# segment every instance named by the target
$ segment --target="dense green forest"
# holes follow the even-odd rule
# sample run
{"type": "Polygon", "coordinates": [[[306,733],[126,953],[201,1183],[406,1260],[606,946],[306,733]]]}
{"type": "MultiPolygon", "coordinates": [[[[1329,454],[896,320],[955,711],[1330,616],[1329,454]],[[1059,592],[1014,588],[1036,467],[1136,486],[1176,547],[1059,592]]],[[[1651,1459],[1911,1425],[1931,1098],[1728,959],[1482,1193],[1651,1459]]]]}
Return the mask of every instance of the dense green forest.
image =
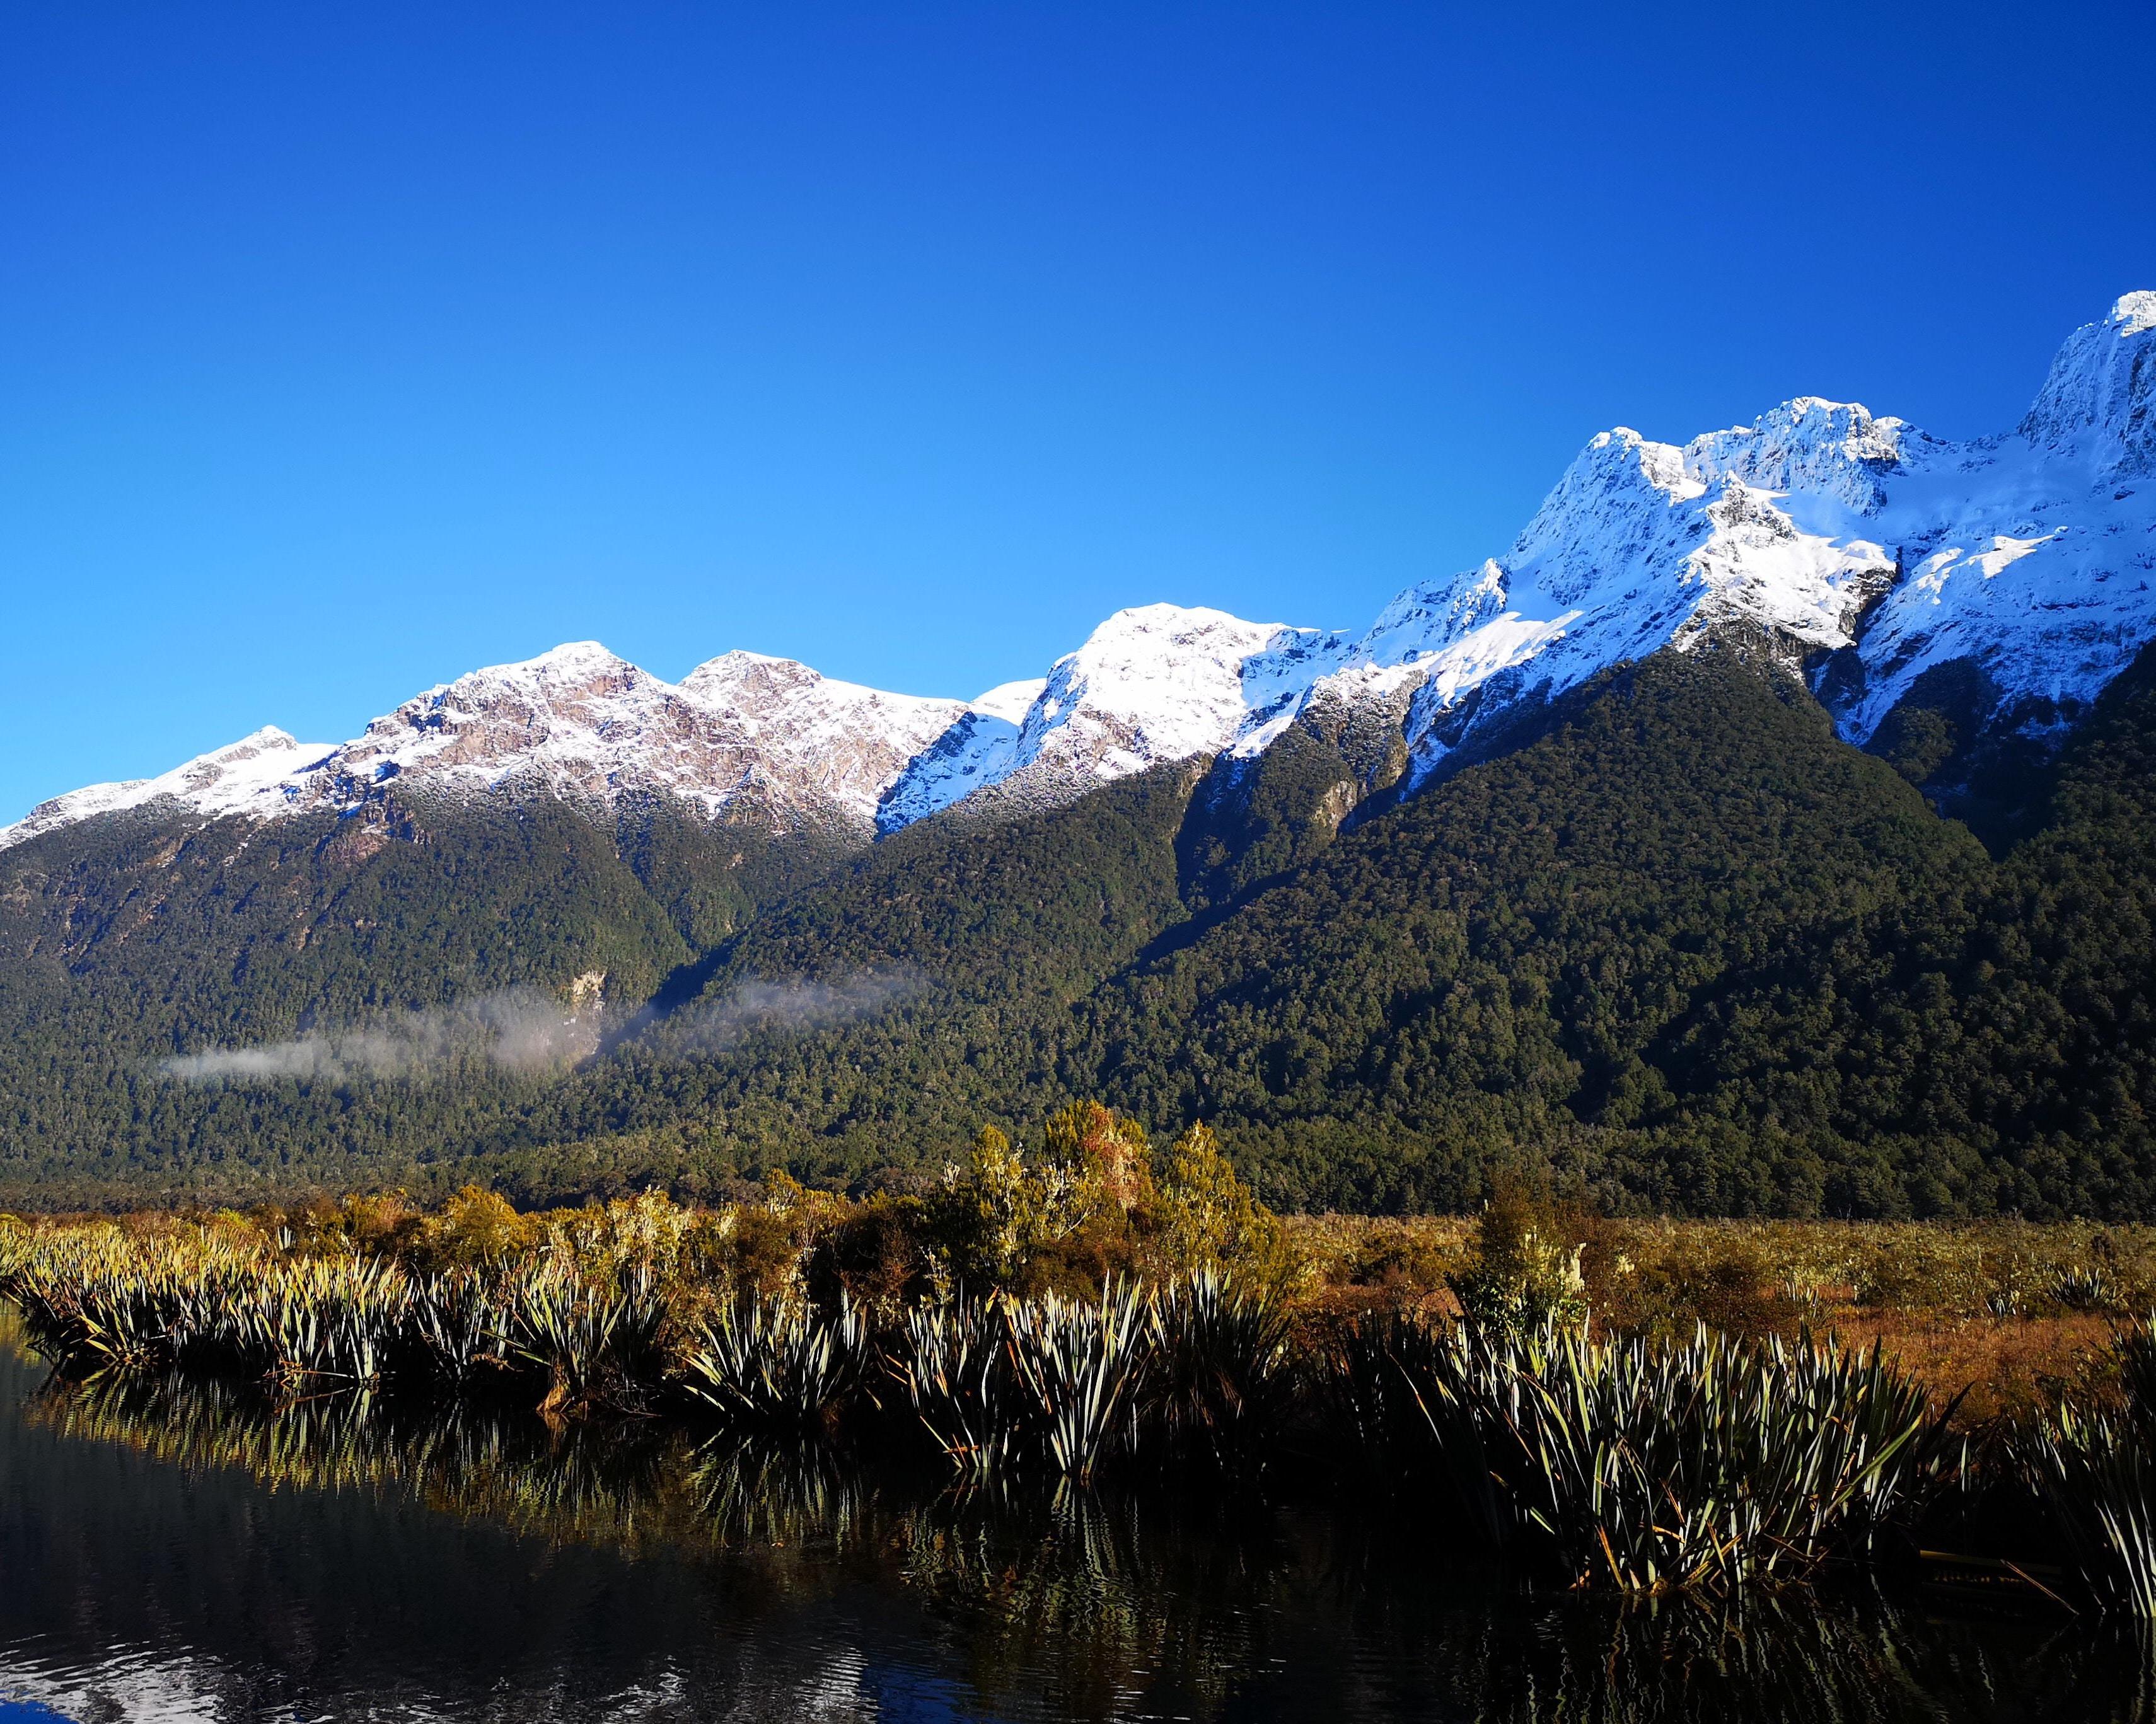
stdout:
{"type": "Polygon", "coordinates": [[[0,1199],[23,1204],[247,1196],[304,1184],[437,1187],[479,1177],[535,1199],[650,1182],[705,1193],[773,1166],[858,1187],[938,1167],[989,1120],[1022,1134],[1070,1095],[1099,1095],[1168,1131],[1204,1117],[1276,1205],[1419,1208],[1473,1202],[1495,1167],[1539,1164],[1610,1208],[1811,1214],[2156,1213],[2151,976],[2156,973],[2156,670],[2123,677],[2048,767],[1990,786],[1979,838],[1927,803],[1921,715],[1892,726],[1877,757],[1846,746],[1797,682],[1734,644],[1619,668],[1405,798],[1372,740],[1310,736],[1250,764],[1162,767],[1050,811],[987,821],[956,808],[851,856],[806,835],[787,845],[644,808],[603,828],[557,804],[399,808],[392,820],[180,827],[112,817],[0,852],[0,1199]],[[254,1065],[160,1066],[218,1049],[264,1049],[254,1065]],[[534,1011],[552,1041],[525,1049],[534,1011]]]}

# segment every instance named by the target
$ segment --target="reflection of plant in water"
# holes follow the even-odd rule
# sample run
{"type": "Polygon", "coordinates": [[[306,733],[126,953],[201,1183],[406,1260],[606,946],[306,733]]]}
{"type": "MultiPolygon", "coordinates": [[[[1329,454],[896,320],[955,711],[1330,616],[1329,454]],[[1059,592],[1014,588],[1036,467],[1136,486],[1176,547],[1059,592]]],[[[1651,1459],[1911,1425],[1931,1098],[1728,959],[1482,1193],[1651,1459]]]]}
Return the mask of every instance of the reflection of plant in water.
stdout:
{"type": "Polygon", "coordinates": [[[1111,1716],[1137,1683],[1175,1696],[1174,1711],[1214,1716],[1255,1663],[1248,1639],[1282,1564],[1264,1514],[1232,1499],[1187,1504],[1158,1495],[1105,1495],[1065,1480],[1049,1491],[999,1480],[960,1487],[906,1514],[900,1541],[905,1578],[964,1626],[971,1680],[985,1696],[1005,1697],[1045,1688],[1072,1716],[1111,1716]]]}
{"type": "Polygon", "coordinates": [[[26,1410],[28,1417],[66,1436],[116,1443],[178,1465],[234,1467],[272,1488],[360,1489],[403,1495],[443,1511],[559,1541],[637,1547],[652,1538],[704,1531],[698,1502],[678,1456],[685,1446],[680,1437],[601,1425],[550,1426],[527,1415],[490,1414],[439,1401],[351,1393],[280,1398],[219,1380],[105,1373],[77,1383],[54,1379],[26,1410]]]}
{"type": "Polygon", "coordinates": [[[865,1466],[860,1457],[820,1444],[723,1437],[699,1444],[653,1424],[550,1426],[527,1414],[490,1415],[439,1400],[353,1394],[277,1399],[249,1388],[117,1373],[49,1388],[30,1406],[33,1421],[73,1436],[120,1442],[184,1466],[237,1466],[274,1487],[381,1492],[557,1542],[593,1542],[634,1557],[685,1555],[735,1576],[743,1598],[812,1601],[844,1584],[906,1591],[927,1608],[927,1634],[957,1661],[985,1712],[1090,1716],[1145,1711],[1214,1721],[1231,1716],[1446,1716],[1515,1724],[1703,1724],[1729,1718],[1790,1724],[1986,1716],[2156,1721],[2138,1643],[2025,1625],[1955,1636],[1880,1594],[1844,1588],[1820,1595],[1741,1593],[1725,1603],[1534,1598],[1502,1591],[1449,1552],[1433,1559],[1429,1535],[1372,1517],[1278,1508],[1249,1493],[1096,1491],[1008,1475],[962,1487],[865,1466]],[[1275,1708],[1273,1683],[1298,1670],[1316,1687],[1275,1708]]]}
{"type": "Polygon", "coordinates": [[[1993,1642],[1981,1635],[1953,1642],[1948,1651],[1924,1613],[1866,1591],[1840,1593],[1825,1610],[1815,1596],[1754,1593],[1714,1603],[1691,1597],[1600,1606],[1587,1603],[1514,1618],[1462,1619],[1445,1651],[1459,1660],[1460,1686],[1475,1696],[1476,1716],[1492,1724],[1882,1724],[1979,1715],[2145,1721],[2150,1716],[2146,1648],[2066,1629],[1993,1642]]]}
{"type": "Polygon", "coordinates": [[[689,1477],[710,1537],[731,1547],[803,1548],[814,1545],[834,1552],[855,1547],[873,1533],[882,1506],[862,1470],[819,1444],[721,1435],[698,1447],[689,1462],[689,1477]]]}

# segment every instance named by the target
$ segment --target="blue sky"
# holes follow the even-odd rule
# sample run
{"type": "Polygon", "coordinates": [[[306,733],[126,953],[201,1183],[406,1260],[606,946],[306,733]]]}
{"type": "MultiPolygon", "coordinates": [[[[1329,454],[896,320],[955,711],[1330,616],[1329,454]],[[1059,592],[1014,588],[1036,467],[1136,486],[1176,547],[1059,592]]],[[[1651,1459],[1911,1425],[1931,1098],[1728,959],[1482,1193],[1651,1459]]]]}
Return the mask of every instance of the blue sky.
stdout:
{"type": "Polygon", "coordinates": [[[1042,669],[1114,608],[1162,598],[1328,627],[1363,623],[1399,586],[1501,551],[1583,440],[1614,423],[1677,439],[1805,393],[1858,399],[1954,436],[2010,425],[2064,332],[2156,277],[2156,10],[2149,7],[1659,8],[886,5],[59,4],[0,13],[0,820],[79,783],[152,773],[266,722],[331,741],[435,680],[591,637],[666,676],[741,645],[901,690],[962,695],[1042,669]]]}

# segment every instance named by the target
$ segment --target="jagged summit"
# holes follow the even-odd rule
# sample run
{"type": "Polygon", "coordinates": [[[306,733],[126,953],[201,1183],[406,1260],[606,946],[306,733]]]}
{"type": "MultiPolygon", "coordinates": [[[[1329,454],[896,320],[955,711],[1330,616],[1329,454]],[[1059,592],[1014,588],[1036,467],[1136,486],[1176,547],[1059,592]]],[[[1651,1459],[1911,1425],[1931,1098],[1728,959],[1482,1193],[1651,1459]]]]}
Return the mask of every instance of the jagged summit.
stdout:
{"type": "Polygon", "coordinates": [[[470,674],[412,698],[342,746],[301,745],[268,730],[157,778],[56,797],[0,834],[1,848],[102,813],[154,803],[199,817],[361,808],[385,798],[544,793],[610,811],[629,798],[665,797],[709,818],[753,818],[780,833],[810,824],[868,840],[993,789],[983,806],[1030,808],[1168,761],[1260,756],[1300,723],[1383,730],[1412,782],[1519,702],[1546,700],[1613,664],[1747,631],[1825,700],[1850,741],[1870,743],[1898,708],[1951,680],[1963,731],[2041,741],[2070,726],[2156,631],[2156,292],[2136,291],[2065,340],[2028,413],[2014,432],[1958,444],[1858,405],[1799,396],[1742,425],[1670,445],[1620,427],[1589,439],[1507,552],[1457,576],[1407,588],[1360,634],[1249,622],[1218,610],[1156,603],[1116,612],[1040,680],[1005,683],[971,701],[900,695],[833,680],[792,660],[729,651],[670,685],[588,641],[470,674]]]}
{"type": "Polygon", "coordinates": [[[276,726],[265,726],[236,742],[198,757],[157,777],[86,787],[39,803],[22,820],[0,830],[0,848],[100,815],[168,803],[176,811],[212,818],[223,813],[269,812],[287,804],[300,794],[300,775],[332,752],[333,745],[301,743],[276,726]]]}
{"type": "Polygon", "coordinates": [[[993,785],[1023,806],[1062,800],[1096,785],[1168,762],[1217,752],[1235,741],[1255,705],[1270,696],[1270,657],[1286,644],[1319,638],[1317,632],[1249,622],[1218,610],[1161,603],[1120,610],[1104,621],[1078,649],[1057,660],[1022,714],[1011,716],[1013,701],[994,713],[977,701],[976,716],[913,763],[886,797],[878,817],[884,831],[896,829],[993,785]]]}
{"type": "Polygon", "coordinates": [[[2042,390],[2018,431],[2029,442],[2061,456],[2092,460],[2097,476],[2146,476],[2156,470],[2156,291],[2141,290],[2121,296],[2106,319],[2076,330],[2060,349],[2042,390]]]}
{"type": "Polygon", "coordinates": [[[1424,771],[1474,726],[1518,698],[1553,695],[1612,663],[1666,647],[1683,650],[1729,623],[1763,629],[1836,710],[1845,736],[1866,743],[1929,671],[1960,667],[1969,726],[2032,735],[2070,724],[2156,632],[2156,495],[2118,481],[2148,471],[2156,430],[2156,294],[2135,293],[2066,340],[2029,415],[2015,434],[1955,444],[1857,405],[1799,397],[1743,426],[1669,446],[1621,428],[1592,439],[1507,554],[1460,577],[1401,595],[1350,659],[1421,666],[1408,738],[1424,771]]]}

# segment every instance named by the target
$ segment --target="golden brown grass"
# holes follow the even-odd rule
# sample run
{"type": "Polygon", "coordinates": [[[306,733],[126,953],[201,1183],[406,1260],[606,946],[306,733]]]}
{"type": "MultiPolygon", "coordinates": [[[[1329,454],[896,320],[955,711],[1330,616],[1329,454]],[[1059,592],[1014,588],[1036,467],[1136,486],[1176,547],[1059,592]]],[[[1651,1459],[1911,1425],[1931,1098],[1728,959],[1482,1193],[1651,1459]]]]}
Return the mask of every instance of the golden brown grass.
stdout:
{"type": "MultiPolygon", "coordinates": [[[[2156,1228],[2003,1221],[1968,1224],[1604,1219],[1557,1217],[1578,1242],[1598,1326],[1608,1331],[1687,1331],[1697,1321],[1738,1335],[1836,1335],[1850,1344],[1880,1343],[1942,1399],[1964,1395],[1960,1418],[1971,1424],[2053,1404],[2063,1395],[2105,1394],[2115,1367],[2109,1344],[2116,1325],[2156,1309],[2156,1228]]],[[[1317,1311],[1341,1311],[1379,1304],[1449,1306],[1446,1280],[1474,1260],[1476,1224],[1461,1217],[1362,1217],[1328,1214],[1292,1218],[1285,1223],[1291,1249],[1306,1265],[1306,1296],[1317,1311]]]]}

